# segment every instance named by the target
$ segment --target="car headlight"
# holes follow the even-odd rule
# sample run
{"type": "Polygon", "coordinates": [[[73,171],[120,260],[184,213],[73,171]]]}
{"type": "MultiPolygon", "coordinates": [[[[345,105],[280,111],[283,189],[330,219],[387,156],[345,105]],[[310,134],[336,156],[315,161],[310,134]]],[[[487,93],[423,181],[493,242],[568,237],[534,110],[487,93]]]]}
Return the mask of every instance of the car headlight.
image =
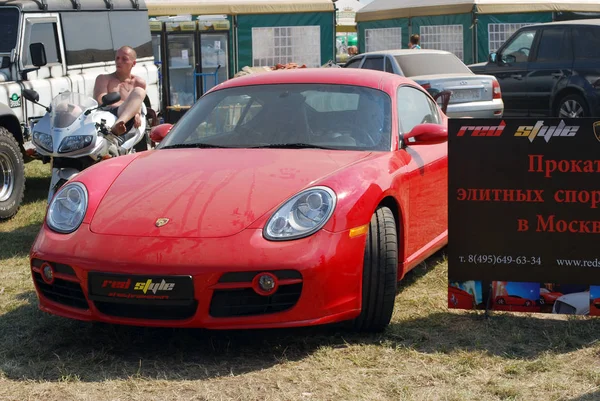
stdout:
{"type": "Polygon", "coordinates": [[[314,233],[323,227],[332,215],[336,205],[336,195],[330,188],[324,187],[314,187],[301,192],[294,196],[276,211],[269,219],[263,231],[264,237],[269,240],[289,240],[296,239],[308,236],[314,233]]]}
{"type": "Polygon", "coordinates": [[[49,134],[36,131],[34,131],[33,135],[33,139],[34,143],[43,149],[44,149],[50,152],[53,152],[53,140],[51,135],[49,134]]]}
{"type": "Polygon", "coordinates": [[[85,186],[82,183],[76,182],[65,184],[56,194],[49,205],[46,220],[47,225],[54,231],[65,234],[74,232],[81,225],[87,209],[88,201],[88,194],[85,186]]]}
{"type": "Polygon", "coordinates": [[[73,136],[69,136],[64,138],[61,143],[58,150],[59,153],[65,153],[74,151],[82,149],[90,145],[94,136],[88,135],[75,135],[73,136]]]}

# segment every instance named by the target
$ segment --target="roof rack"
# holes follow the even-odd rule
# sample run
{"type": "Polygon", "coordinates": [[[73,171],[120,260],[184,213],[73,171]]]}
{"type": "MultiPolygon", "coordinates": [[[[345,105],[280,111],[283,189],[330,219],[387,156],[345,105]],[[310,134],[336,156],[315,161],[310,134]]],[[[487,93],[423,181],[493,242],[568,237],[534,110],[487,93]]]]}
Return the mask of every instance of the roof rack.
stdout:
{"type": "Polygon", "coordinates": [[[80,0],[71,0],[71,1],[73,4],[73,8],[77,10],[80,10],[81,8],[80,0]]]}
{"type": "Polygon", "coordinates": [[[139,10],[140,5],[139,4],[139,0],[129,0],[131,1],[133,5],[136,10],[139,10]]]}
{"type": "Polygon", "coordinates": [[[112,10],[114,9],[114,4],[113,6],[112,0],[104,0],[105,4],[106,2],[107,8],[107,9],[112,10]]]}
{"type": "Polygon", "coordinates": [[[40,9],[45,11],[48,10],[48,5],[47,0],[41,0],[40,9]]]}

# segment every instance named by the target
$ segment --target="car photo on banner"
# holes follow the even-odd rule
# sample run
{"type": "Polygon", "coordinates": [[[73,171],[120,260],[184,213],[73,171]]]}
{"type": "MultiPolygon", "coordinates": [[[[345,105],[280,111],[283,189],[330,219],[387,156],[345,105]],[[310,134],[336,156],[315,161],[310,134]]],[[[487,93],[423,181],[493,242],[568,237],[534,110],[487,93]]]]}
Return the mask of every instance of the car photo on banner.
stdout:
{"type": "Polygon", "coordinates": [[[30,253],[32,275],[42,311],[78,320],[145,326],[237,329],[305,326],[347,321],[358,331],[381,331],[391,322],[398,282],[404,274],[447,244],[447,119],[431,96],[412,80],[385,72],[347,69],[309,68],[250,75],[229,80],[208,91],[175,125],[157,125],[151,135],[159,144],[155,150],[109,159],[86,170],[65,184],[50,202],[45,220],[30,253]]]}
{"type": "Polygon", "coordinates": [[[526,283],[499,281],[492,282],[492,310],[531,312],[539,312],[540,308],[538,305],[540,294],[540,288],[539,283],[526,283]]]}

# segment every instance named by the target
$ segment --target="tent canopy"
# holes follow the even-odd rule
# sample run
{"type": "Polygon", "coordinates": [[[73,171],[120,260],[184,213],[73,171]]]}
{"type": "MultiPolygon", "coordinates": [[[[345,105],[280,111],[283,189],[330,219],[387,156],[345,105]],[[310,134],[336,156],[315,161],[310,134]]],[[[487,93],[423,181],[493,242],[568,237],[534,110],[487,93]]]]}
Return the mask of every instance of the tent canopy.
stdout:
{"type": "Polygon", "coordinates": [[[334,6],[332,0],[146,0],[146,5],[150,16],[168,16],[188,14],[195,15],[210,15],[217,14],[221,15],[260,14],[293,13],[316,12],[334,12],[334,6]]]}
{"type": "Polygon", "coordinates": [[[480,14],[523,13],[532,12],[556,12],[560,11],[577,12],[600,12],[600,2],[596,0],[530,0],[526,1],[520,0],[405,0],[401,2],[397,0],[375,0],[356,12],[356,21],[360,22],[413,17],[470,13],[474,11],[480,14]]]}

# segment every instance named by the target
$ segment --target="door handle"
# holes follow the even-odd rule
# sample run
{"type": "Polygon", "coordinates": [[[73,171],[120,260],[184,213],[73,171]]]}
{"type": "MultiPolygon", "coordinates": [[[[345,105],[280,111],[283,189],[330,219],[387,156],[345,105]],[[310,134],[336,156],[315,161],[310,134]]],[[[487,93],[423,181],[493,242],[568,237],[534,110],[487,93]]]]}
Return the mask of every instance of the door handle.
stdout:
{"type": "Polygon", "coordinates": [[[522,75],[520,74],[511,74],[511,78],[513,78],[517,80],[522,80],[522,75]]]}
{"type": "Polygon", "coordinates": [[[550,74],[552,75],[552,77],[556,78],[560,78],[564,76],[565,75],[561,72],[557,72],[559,73],[554,73],[550,74]]]}

